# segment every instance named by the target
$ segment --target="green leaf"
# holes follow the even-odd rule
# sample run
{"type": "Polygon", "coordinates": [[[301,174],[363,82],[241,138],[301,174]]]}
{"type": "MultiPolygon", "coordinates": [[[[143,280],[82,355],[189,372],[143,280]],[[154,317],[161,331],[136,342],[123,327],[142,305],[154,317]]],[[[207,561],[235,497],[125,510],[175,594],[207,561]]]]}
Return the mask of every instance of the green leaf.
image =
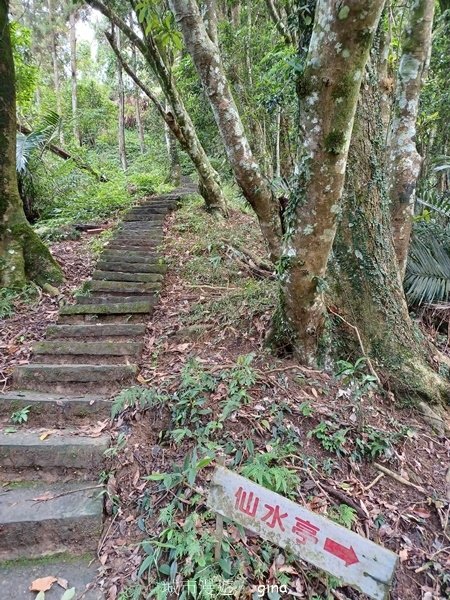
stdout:
{"type": "Polygon", "coordinates": [[[73,600],[73,599],[75,596],[76,591],[75,587],[71,588],[66,590],[61,598],[61,600],[73,600]]]}

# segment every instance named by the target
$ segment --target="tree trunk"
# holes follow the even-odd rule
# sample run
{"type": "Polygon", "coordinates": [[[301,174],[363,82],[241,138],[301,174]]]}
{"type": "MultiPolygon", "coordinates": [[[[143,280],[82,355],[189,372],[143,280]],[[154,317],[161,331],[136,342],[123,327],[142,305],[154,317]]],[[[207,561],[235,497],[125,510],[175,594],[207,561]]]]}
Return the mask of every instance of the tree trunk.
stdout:
{"type": "MultiPolygon", "coordinates": [[[[409,316],[391,234],[391,217],[386,181],[385,132],[382,126],[382,107],[381,95],[376,76],[368,77],[363,86],[354,127],[349,156],[347,181],[342,206],[342,215],[333,249],[334,257],[330,270],[334,283],[332,301],[336,312],[358,330],[364,350],[356,347],[356,357],[366,354],[370,359],[382,382],[402,400],[424,398],[438,402],[449,395],[450,385],[432,369],[428,361],[432,357],[436,361],[440,353],[427,347],[427,343],[409,316]]],[[[337,319],[336,324],[342,333],[342,319],[337,319]]],[[[342,337],[339,341],[342,348],[342,337]]]]}
{"type": "Polygon", "coordinates": [[[282,313],[284,317],[278,327],[282,326],[292,342],[296,355],[305,365],[316,366],[325,322],[324,280],[335,235],[344,182],[348,152],[360,86],[373,38],[384,5],[384,0],[373,0],[363,3],[353,0],[343,5],[337,1],[318,0],[314,25],[304,73],[299,86],[301,143],[296,189],[292,195],[285,213],[286,234],[280,268],[282,289],[282,313]]]}
{"type": "Polygon", "coordinates": [[[281,226],[278,203],[274,198],[270,188],[254,158],[224,72],[218,47],[212,43],[206,31],[196,0],[170,0],[178,23],[182,31],[186,46],[193,60],[211,105],[235,178],[245,197],[256,213],[272,260],[276,261],[280,257],[281,234],[281,226]]]}
{"type": "MultiPolygon", "coordinates": [[[[54,88],[56,100],[56,107],[59,116],[62,117],[62,111],[59,73],[57,49],[56,26],[56,22],[54,10],[53,0],[48,0],[47,4],[49,13],[49,17],[51,25],[50,32],[51,53],[52,59],[54,88]]],[[[64,146],[64,137],[62,127],[60,130],[60,143],[64,146]]]]}
{"type": "MultiPolygon", "coordinates": [[[[165,139],[169,162],[170,171],[169,172],[169,181],[178,187],[180,185],[181,175],[181,170],[177,145],[176,139],[172,133],[170,128],[166,122],[164,124],[165,139]]],[[[166,105],[166,111],[170,110],[169,109],[168,105],[166,105]]]]}
{"type": "Polygon", "coordinates": [[[70,13],[69,19],[70,39],[70,54],[71,76],[71,94],[72,108],[73,130],[74,138],[77,144],[81,145],[81,138],[79,129],[78,114],[78,110],[77,103],[78,105],[77,90],[77,58],[76,35],[77,12],[75,10],[70,13]]]}
{"type": "Polygon", "coordinates": [[[62,273],[49,251],[27,222],[18,190],[16,167],[16,109],[15,76],[8,19],[8,1],[0,0],[0,55],[2,59],[0,71],[0,232],[0,286],[8,287],[22,285],[29,279],[41,285],[48,283],[58,283],[62,281],[62,273]]]}
{"type": "MultiPolygon", "coordinates": [[[[117,61],[117,78],[118,84],[117,88],[119,112],[118,115],[118,146],[119,156],[122,168],[125,172],[127,168],[127,162],[125,140],[125,98],[122,67],[120,61],[117,61]]],[[[117,30],[116,44],[119,52],[121,47],[120,40],[120,30],[117,30]]]]}
{"type": "MultiPolygon", "coordinates": [[[[145,145],[144,130],[142,120],[140,102],[140,93],[139,88],[135,83],[135,100],[136,120],[141,154],[145,154],[145,145]]],[[[137,70],[137,62],[136,49],[133,44],[132,49],[133,68],[136,73],[137,70]]]]}
{"type": "Polygon", "coordinates": [[[394,243],[402,279],[405,273],[411,232],[417,179],[420,171],[422,159],[417,150],[416,143],[416,123],[418,112],[420,91],[431,48],[431,38],[435,4],[434,0],[413,0],[411,4],[409,20],[403,35],[402,46],[402,53],[399,66],[395,96],[394,116],[390,134],[390,173],[389,188],[392,205],[392,216],[394,243]]]}
{"type": "Polygon", "coordinates": [[[199,140],[194,126],[190,117],[178,92],[173,74],[167,68],[158,50],[155,40],[149,34],[144,41],[115,13],[100,0],[85,0],[89,5],[98,10],[120,29],[139,50],[156,77],[173,112],[164,117],[165,111],[158,108],[159,102],[153,93],[149,95],[160,113],[169,125],[184,149],[189,155],[197,171],[199,178],[199,189],[204,199],[207,210],[214,214],[227,215],[226,200],[222,190],[222,186],[219,175],[213,168],[206,153],[199,140]]]}

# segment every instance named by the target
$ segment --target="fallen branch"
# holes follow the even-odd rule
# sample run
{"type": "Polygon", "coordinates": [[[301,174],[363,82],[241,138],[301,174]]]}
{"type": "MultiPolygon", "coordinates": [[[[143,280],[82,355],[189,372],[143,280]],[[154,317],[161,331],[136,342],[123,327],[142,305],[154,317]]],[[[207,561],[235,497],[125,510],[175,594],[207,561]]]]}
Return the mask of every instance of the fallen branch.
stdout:
{"type": "Polygon", "coordinates": [[[424,488],[409,481],[400,475],[392,471],[386,467],[375,462],[374,461],[373,466],[384,474],[389,476],[400,483],[409,487],[411,487],[421,492],[421,493],[428,494],[424,488]]]}
{"type": "Polygon", "coordinates": [[[351,498],[344,493],[321,481],[322,482],[318,482],[320,486],[324,490],[329,494],[333,496],[345,504],[350,506],[357,512],[358,516],[362,519],[367,519],[368,516],[362,508],[351,498]]]}

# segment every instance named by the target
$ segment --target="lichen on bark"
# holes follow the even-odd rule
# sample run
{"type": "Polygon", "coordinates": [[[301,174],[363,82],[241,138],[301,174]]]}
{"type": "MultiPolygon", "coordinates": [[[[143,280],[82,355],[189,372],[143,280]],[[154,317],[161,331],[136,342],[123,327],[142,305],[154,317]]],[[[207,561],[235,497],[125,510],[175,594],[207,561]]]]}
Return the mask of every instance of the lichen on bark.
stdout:
{"type": "Polygon", "coordinates": [[[317,364],[319,347],[325,324],[325,305],[324,300],[326,271],[335,235],[345,174],[347,156],[361,81],[372,41],[384,4],[383,0],[374,0],[363,3],[353,0],[346,3],[344,12],[341,2],[319,0],[316,7],[314,26],[299,93],[300,113],[301,154],[297,168],[297,183],[286,211],[285,236],[281,266],[282,305],[287,326],[294,333],[293,346],[296,354],[303,363],[312,366],[317,364]]]}

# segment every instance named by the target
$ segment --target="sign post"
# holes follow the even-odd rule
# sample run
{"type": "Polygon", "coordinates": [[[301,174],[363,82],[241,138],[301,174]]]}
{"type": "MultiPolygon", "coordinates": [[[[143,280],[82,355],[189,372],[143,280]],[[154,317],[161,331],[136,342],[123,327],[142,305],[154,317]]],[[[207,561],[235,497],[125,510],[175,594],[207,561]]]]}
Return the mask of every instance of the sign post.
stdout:
{"type": "Polygon", "coordinates": [[[264,539],[289,550],[300,558],[342,579],[345,584],[351,585],[375,600],[386,600],[398,558],[396,554],[353,532],[239,475],[235,474],[222,466],[217,466],[213,476],[207,503],[209,507],[219,514],[238,523],[257,534],[264,539]]]}

